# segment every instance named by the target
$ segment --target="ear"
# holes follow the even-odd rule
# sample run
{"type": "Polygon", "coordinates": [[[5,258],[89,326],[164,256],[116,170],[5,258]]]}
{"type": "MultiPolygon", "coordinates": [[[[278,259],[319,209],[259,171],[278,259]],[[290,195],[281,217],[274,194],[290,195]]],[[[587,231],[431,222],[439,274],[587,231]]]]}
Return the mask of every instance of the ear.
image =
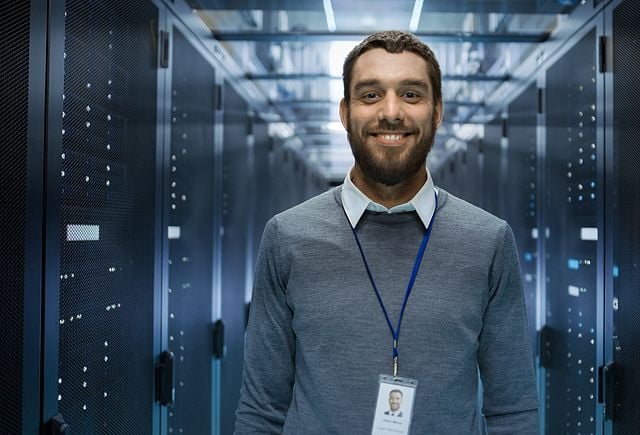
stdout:
{"type": "Polygon", "coordinates": [[[441,100],[436,106],[435,109],[435,129],[439,128],[442,124],[443,118],[443,104],[441,100]]]}
{"type": "Polygon", "coordinates": [[[340,101],[339,109],[339,113],[341,122],[346,131],[347,130],[348,130],[349,119],[348,118],[348,104],[344,98],[340,101]]]}

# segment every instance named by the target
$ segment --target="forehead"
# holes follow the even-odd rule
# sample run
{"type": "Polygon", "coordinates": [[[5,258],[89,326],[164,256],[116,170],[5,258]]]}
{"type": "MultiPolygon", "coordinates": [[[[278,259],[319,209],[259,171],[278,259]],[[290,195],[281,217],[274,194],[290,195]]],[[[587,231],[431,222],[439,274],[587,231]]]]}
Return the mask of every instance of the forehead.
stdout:
{"type": "Polygon", "coordinates": [[[397,392],[391,392],[390,395],[391,396],[401,397],[402,396],[401,393],[397,392]]]}
{"type": "Polygon", "coordinates": [[[400,53],[390,53],[382,48],[375,48],[365,52],[357,58],[353,68],[351,84],[353,86],[362,81],[377,81],[383,83],[387,83],[400,82],[410,80],[422,80],[430,83],[428,72],[428,65],[425,59],[415,53],[408,51],[404,51],[400,53]]]}

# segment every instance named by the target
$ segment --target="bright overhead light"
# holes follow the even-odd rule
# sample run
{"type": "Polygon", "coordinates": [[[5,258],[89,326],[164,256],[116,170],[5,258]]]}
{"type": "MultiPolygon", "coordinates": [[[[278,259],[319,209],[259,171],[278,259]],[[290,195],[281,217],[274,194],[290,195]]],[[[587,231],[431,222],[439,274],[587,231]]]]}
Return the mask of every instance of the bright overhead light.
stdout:
{"type": "Polygon", "coordinates": [[[326,124],[326,128],[331,131],[344,131],[344,128],[341,122],[337,121],[331,121],[326,124]]]}
{"type": "Polygon", "coordinates": [[[336,30],[336,26],[334,14],[331,2],[331,0],[323,0],[324,9],[327,23],[328,29],[330,32],[334,32],[336,30]]]}
{"type": "Polygon", "coordinates": [[[417,30],[421,14],[424,0],[416,0],[414,6],[410,22],[409,28],[411,32],[416,32],[417,30]]]}

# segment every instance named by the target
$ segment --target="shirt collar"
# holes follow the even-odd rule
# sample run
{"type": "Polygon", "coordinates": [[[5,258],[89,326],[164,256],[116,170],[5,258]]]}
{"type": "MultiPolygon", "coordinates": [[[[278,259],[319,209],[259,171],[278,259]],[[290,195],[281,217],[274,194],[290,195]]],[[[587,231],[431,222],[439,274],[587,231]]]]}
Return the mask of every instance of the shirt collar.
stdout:
{"type": "Polygon", "coordinates": [[[395,213],[414,211],[415,210],[426,229],[430,223],[435,210],[435,200],[433,192],[437,194],[437,190],[434,185],[430,172],[427,167],[427,181],[409,202],[395,206],[390,209],[370,199],[354,185],[350,177],[353,166],[348,172],[345,178],[341,193],[342,204],[346,214],[353,228],[355,228],[360,219],[366,210],[378,212],[395,213]]]}

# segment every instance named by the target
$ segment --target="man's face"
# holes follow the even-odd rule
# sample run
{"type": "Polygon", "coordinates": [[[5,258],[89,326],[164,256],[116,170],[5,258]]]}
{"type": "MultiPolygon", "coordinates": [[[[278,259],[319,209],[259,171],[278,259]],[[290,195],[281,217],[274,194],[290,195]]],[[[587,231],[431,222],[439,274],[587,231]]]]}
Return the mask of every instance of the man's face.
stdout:
{"type": "Polygon", "coordinates": [[[391,392],[389,398],[389,402],[390,410],[394,412],[398,411],[402,403],[402,396],[400,393],[396,392],[391,392]]]}
{"type": "Polygon", "coordinates": [[[381,48],[375,48],[364,53],[355,62],[352,74],[349,104],[344,99],[340,105],[340,114],[342,122],[347,130],[349,140],[357,165],[366,177],[373,181],[390,186],[396,185],[415,173],[425,165],[426,157],[433,143],[435,132],[441,121],[442,107],[434,105],[433,91],[428,73],[428,66],[425,60],[416,54],[408,51],[392,54],[381,48]]]}

